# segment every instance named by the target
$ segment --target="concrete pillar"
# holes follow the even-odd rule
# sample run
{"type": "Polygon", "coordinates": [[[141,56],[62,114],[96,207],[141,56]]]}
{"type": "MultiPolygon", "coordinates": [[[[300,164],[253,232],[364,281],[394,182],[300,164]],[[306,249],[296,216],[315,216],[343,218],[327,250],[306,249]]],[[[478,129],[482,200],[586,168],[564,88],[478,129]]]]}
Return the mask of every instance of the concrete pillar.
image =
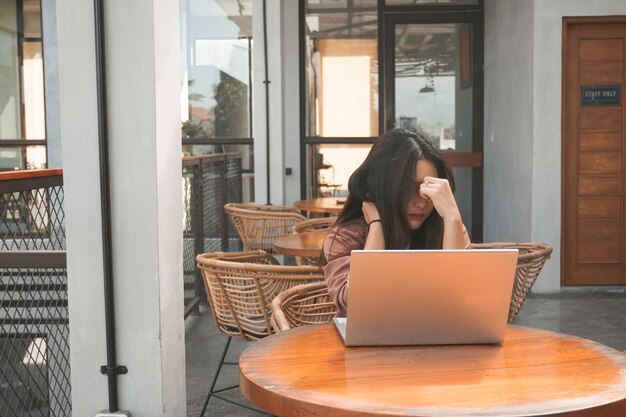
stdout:
{"type": "MultiPolygon", "coordinates": [[[[179,63],[178,2],[150,0],[105,0],[105,21],[109,115],[109,141],[113,252],[118,364],[128,366],[128,374],[119,377],[119,406],[136,417],[186,416],[183,306],[181,160],[179,105],[180,82],[179,63]]],[[[104,321],[97,117],[96,76],[93,3],[57,0],[56,5],[61,131],[63,155],[68,263],[71,364],[73,415],[91,416],[108,407],[106,379],[98,370],[106,361],[104,321]]]]}
{"type": "Polygon", "coordinates": [[[300,178],[299,85],[299,70],[298,1],[266,0],[266,11],[269,93],[269,120],[270,130],[268,138],[266,128],[267,109],[266,100],[264,56],[263,1],[254,2],[253,17],[253,35],[255,47],[253,53],[253,89],[254,105],[253,124],[255,164],[255,194],[256,202],[267,203],[267,164],[270,164],[270,204],[290,204],[294,201],[300,199],[300,178]],[[286,168],[291,168],[292,175],[285,175],[286,168]],[[266,148],[268,140],[270,145],[269,156],[266,148]]]}

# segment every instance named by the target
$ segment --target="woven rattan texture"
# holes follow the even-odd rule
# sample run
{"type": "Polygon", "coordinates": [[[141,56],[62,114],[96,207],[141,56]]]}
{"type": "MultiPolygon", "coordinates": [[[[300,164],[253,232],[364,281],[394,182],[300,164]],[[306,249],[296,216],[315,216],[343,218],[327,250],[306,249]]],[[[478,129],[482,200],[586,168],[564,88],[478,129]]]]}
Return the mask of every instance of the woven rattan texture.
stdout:
{"type": "Polygon", "coordinates": [[[263,250],[269,253],[273,253],[273,242],[279,238],[292,232],[292,226],[307,219],[296,210],[287,206],[280,206],[249,204],[226,204],[224,208],[242,241],[245,250],[263,250]]]}
{"type": "MultiPolygon", "coordinates": [[[[277,331],[284,331],[291,328],[309,324],[313,324],[332,320],[335,314],[336,309],[329,297],[328,290],[325,283],[313,283],[292,288],[281,293],[273,300],[271,305],[274,323],[277,331]]],[[[471,249],[495,249],[504,248],[519,249],[519,254],[508,318],[508,323],[513,322],[546,261],[552,252],[552,246],[541,243],[509,243],[499,242],[487,244],[472,244],[471,249]]]]}
{"type": "Polygon", "coordinates": [[[318,324],[332,320],[336,313],[336,308],[329,295],[328,288],[324,282],[315,283],[300,285],[287,290],[275,297],[271,304],[272,314],[275,325],[276,332],[288,330],[291,328],[312,324],[318,324]]]}
{"type": "Polygon", "coordinates": [[[472,244],[469,248],[478,249],[518,249],[519,253],[508,319],[509,323],[513,322],[545,263],[550,256],[553,250],[551,246],[543,243],[518,243],[496,242],[495,243],[479,244],[472,244]]]}
{"type": "Polygon", "coordinates": [[[227,335],[252,340],[260,339],[272,333],[270,303],[278,294],[297,285],[324,281],[323,269],[311,266],[280,266],[274,257],[263,251],[249,251],[234,253],[210,253],[199,255],[197,259],[213,314],[218,329],[227,335]]]}
{"type": "MultiPolygon", "coordinates": [[[[294,225],[292,229],[294,233],[299,233],[313,231],[318,231],[329,230],[335,223],[338,217],[326,217],[322,218],[318,218],[308,219],[294,225]]],[[[296,264],[301,265],[321,265],[321,252],[319,257],[295,257],[296,264]]]]}

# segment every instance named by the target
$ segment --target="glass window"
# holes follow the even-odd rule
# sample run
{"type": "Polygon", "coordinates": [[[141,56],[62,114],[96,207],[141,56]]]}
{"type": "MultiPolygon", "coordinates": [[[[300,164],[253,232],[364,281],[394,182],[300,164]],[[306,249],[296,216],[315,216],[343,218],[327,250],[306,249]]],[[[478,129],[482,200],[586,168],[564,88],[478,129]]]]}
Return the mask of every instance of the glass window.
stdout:
{"type": "Polygon", "coordinates": [[[47,164],[46,155],[46,146],[0,146],[0,171],[22,170],[31,169],[39,169],[46,168],[47,164]]]}
{"type": "Polygon", "coordinates": [[[21,101],[20,93],[20,58],[18,52],[19,43],[17,25],[17,10],[15,1],[1,1],[0,6],[0,103],[0,139],[9,139],[14,140],[22,137],[20,105],[21,101]]]}
{"type": "Polygon", "coordinates": [[[45,116],[44,85],[43,56],[42,46],[42,41],[26,41],[22,43],[23,57],[22,67],[23,83],[22,91],[23,101],[23,111],[24,139],[46,139],[45,116]]]}
{"type": "Polygon", "coordinates": [[[306,59],[305,63],[306,79],[306,134],[310,137],[367,137],[378,136],[378,43],[377,4],[376,0],[342,1],[307,0],[306,5],[306,59]]]}
{"type": "Polygon", "coordinates": [[[181,0],[181,54],[183,75],[181,101],[182,135],[184,139],[227,138],[252,138],[251,103],[252,8],[252,0],[181,0]]]}
{"type": "Polygon", "coordinates": [[[471,24],[443,23],[440,24],[396,24],[395,29],[395,126],[414,131],[418,131],[428,137],[439,150],[472,151],[472,95],[470,50],[471,40],[471,24]]]}
{"type": "Polygon", "coordinates": [[[28,140],[46,140],[44,80],[43,45],[41,26],[41,8],[39,0],[0,1],[0,170],[46,168],[46,146],[28,146],[28,140]]]}
{"type": "Polygon", "coordinates": [[[308,161],[307,166],[308,171],[307,180],[307,194],[314,197],[329,196],[339,196],[348,194],[348,180],[351,175],[365,159],[371,148],[372,144],[318,144],[307,146],[308,161]]]}

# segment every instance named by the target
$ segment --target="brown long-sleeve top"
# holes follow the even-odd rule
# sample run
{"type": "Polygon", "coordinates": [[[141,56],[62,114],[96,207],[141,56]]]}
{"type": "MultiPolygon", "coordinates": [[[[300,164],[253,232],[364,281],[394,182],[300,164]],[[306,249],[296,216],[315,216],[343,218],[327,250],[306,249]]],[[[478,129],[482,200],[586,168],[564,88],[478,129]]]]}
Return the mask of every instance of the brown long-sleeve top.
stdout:
{"type": "MultiPolygon", "coordinates": [[[[330,296],[337,308],[337,317],[345,317],[348,299],[348,282],[350,267],[350,258],[352,250],[360,250],[364,248],[367,237],[368,227],[363,217],[362,217],[334,227],[329,232],[324,242],[323,249],[324,255],[327,263],[324,267],[324,272],[329,290],[330,296]]],[[[469,247],[470,241],[467,231],[464,226],[465,243],[465,247],[469,247]]]]}

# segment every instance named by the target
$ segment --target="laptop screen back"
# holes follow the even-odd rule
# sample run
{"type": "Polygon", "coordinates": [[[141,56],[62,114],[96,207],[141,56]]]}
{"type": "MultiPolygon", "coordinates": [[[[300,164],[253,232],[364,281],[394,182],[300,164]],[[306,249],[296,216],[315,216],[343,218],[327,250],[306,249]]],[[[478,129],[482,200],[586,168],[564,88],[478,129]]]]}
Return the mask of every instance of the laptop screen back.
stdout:
{"type": "Polygon", "coordinates": [[[505,249],[481,250],[451,250],[353,251],[351,257],[347,318],[346,344],[350,346],[372,345],[459,344],[482,343],[500,343],[504,336],[518,253],[516,249],[505,249]]]}

